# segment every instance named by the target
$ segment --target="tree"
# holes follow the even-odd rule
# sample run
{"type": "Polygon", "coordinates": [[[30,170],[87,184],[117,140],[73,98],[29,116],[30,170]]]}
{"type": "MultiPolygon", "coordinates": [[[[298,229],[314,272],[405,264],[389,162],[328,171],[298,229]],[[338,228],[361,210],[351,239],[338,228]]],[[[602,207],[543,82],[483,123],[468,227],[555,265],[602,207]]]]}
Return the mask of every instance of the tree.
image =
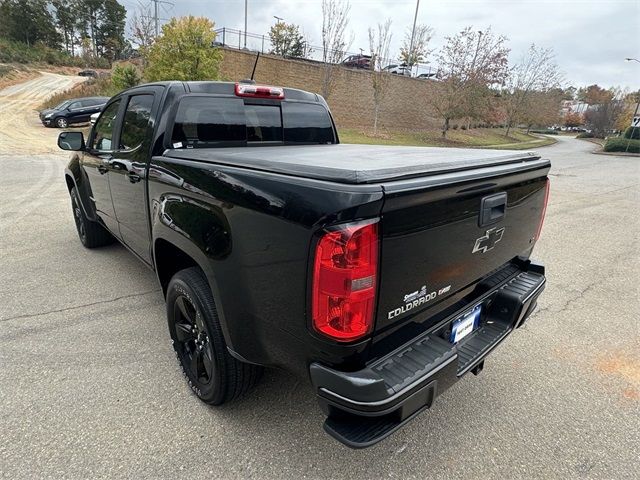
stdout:
{"type": "Polygon", "coordinates": [[[564,117],[563,122],[566,127],[577,127],[584,124],[584,120],[583,116],[579,113],[575,112],[568,112],[564,117]]]}
{"type": "Polygon", "coordinates": [[[125,39],[126,9],[115,0],[104,0],[101,21],[98,28],[96,39],[99,51],[99,55],[113,61],[121,57],[122,52],[126,44],[125,39]]]}
{"type": "Polygon", "coordinates": [[[133,87],[139,84],[141,80],[141,77],[133,64],[129,63],[122,63],[115,65],[112,71],[111,78],[112,83],[117,89],[122,90],[133,87]]]}
{"type": "Polygon", "coordinates": [[[389,48],[392,35],[391,30],[391,19],[387,19],[385,23],[377,25],[377,29],[369,28],[368,32],[371,55],[371,69],[372,67],[371,77],[373,90],[374,108],[374,128],[373,135],[377,136],[378,121],[380,106],[387,90],[390,77],[389,74],[382,70],[385,62],[387,61],[389,53],[389,48]]]}
{"type": "Polygon", "coordinates": [[[488,106],[494,95],[489,87],[503,84],[508,72],[507,58],[509,50],[504,36],[495,36],[489,27],[485,32],[475,31],[470,26],[454,36],[446,38],[446,42],[437,55],[438,70],[438,93],[429,97],[429,101],[443,120],[442,135],[445,138],[452,118],[472,117],[477,118],[485,114],[488,106]]]}
{"type": "Polygon", "coordinates": [[[578,89],[577,94],[577,99],[590,105],[595,105],[611,101],[614,95],[612,91],[603,88],[596,84],[578,89]]]}
{"type": "Polygon", "coordinates": [[[130,30],[130,40],[137,48],[145,64],[149,51],[155,40],[155,27],[154,20],[149,9],[141,7],[133,14],[130,30]]]}
{"type": "Polygon", "coordinates": [[[521,120],[527,127],[527,134],[533,126],[547,127],[558,122],[559,114],[559,106],[562,99],[562,92],[556,89],[545,91],[533,91],[527,98],[527,107],[521,116],[521,120]]]}
{"type": "Polygon", "coordinates": [[[506,137],[514,123],[524,119],[532,106],[531,97],[545,98],[535,93],[544,93],[560,86],[562,77],[554,60],[554,54],[552,49],[539,48],[532,44],[527,54],[523,55],[519,62],[511,69],[507,78],[505,92],[505,110],[507,114],[507,124],[506,137]]]}
{"type": "Polygon", "coordinates": [[[586,111],[584,116],[586,125],[591,129],[596,137],[603,138],[613,130],[619,117],[624,113],[625,105],[625,93],[618,89],[612,89],[605,92],[599,92],[603,101],[591,107],[586,111]]]}
{"type": "Polygon", "coordinates": [[[269,32],[269,37],[272,45],[272,49],[270,53],[285,57],[304,58],[307,52],[307,43],[303,36],[299,30],[299,26],[279,21],[272,26],[269,32]]]}
{"type": "Polygon", "coordinates": [[[207,18],[189,16],[178,18],[173,18],[162,27],[162,34],[149,49],[148,64],[143,74],[148,81],[175,80],[216,80],[219,76],[219,66],[222,56],[220,49],[212,47],[217,34],[213,31],[214,23],[207,18]]]}
{"type": "Polygon", "coordinates": [[[61,38],[56,29],[54,18],[49,10],[47,1],[43,0],[0,0],[0,36],[15,41],[24,43],[30,46],[38,42],[42,42],[49,47],[56,49],[60,48],[61,38]]]}
{"type": "Polygon", "coordinates": [[[412,32],[409,28],[407,32],[406,31],[400,51],[399,59],[402,63],[412,67],[418,63],[423,63],[432,51],[429,48],[429,43],[433,36],[433,29],[426,25],[420,24],[416,26],[413,42],[412,52],[408,51],[411,49],[411,42],[412,32]]]}
{"type": "Polygon", "coordinates": [[[333,73],[335,65],[341,61],[353,40],[353,35],[349,41],[346,37],[346,30],[349,20],[350,4],[348,0],[322,0],[322,38],[323,56],[322,95],[327,100],[333,88],[333,73]]]}
{"type": "Polygon", "coordinates": [[[71,55],[75,55],[75,29],[76,25],[75,16],[73,5],[70,0],[54,0],[52,3],[55,9],[56,26],[62,35],[65,51],[71,55]]]}

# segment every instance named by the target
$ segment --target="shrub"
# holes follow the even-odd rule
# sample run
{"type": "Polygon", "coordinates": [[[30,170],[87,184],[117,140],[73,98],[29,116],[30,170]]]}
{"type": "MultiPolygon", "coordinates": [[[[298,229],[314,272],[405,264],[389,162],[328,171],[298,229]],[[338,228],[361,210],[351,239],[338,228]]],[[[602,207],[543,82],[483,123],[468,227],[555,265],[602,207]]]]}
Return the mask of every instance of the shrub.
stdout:
{"type": "Polygon", "coordinates": [[[68,53],[51,48],[41,43],[29,46],[23,43],[0,38],[0,62],[7,63],[47,63],[51,65],[81,67],[89,66],[97,68],[109,68],[109,60],[102,58],[98,58],[87,60],[83,58],[69,55],[68,53]]]}
{"type": "Polygon", "coordinates": [[[627,139],[640,139],[640,127],[633,127],[629,126],[625,131],[623,136],[627,139]]]}
{"type": "Polygon", "coordinates": [[[578,138],[594,138],[594,134],[590,132],[582,132],[575,137],[578,138]]]}
{"type": "Polygon", "coordinates": [[[81,97],[102,96],[110,97],[118,93],[121,89],[115,88],[109,77],[102,77],[97,79],[81,83],[70,89],[56,94],[50,97],[40,105],[39,109],[50,108],[68,99],[81,97]]]}
{"type": "Polygon", "coordinates": [[[113,69],[111,79],[113,86],[119,90],[124,90],[135,86],[139,84],[141,80],[141,77],[133,64],[127,63],[117,64],[113,69]]]}
{"type": "Polygon", "coordinates": [[[604,146],[604,151],[609,152],[621,152],[636,153],[640,153],[640,140],[627,139],[623,138],[612,138],[607,140],[604,146]]]}
{"type": "Polygon", "coordinates": [[[467,130],[467,126],[465,125],[463,125],[459,128],[461,128],[461,130],[467,130]]]}
{"type": "Polygon", "coordinates": [[[456,124],[455,124],[451,127],[453,130],[457,130],[458,129],[458,125],[456,124]]]}

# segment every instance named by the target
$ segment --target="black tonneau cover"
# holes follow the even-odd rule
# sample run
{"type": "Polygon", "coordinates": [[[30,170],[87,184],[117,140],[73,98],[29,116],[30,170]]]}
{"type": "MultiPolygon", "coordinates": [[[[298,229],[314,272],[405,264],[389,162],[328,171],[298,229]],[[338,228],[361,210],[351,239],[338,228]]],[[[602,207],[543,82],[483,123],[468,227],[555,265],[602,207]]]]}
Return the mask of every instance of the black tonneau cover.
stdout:
{"type": "Polygon", "coordinates": [[[373,183],[420,176],[426,176],[493,166],[533,162],[541,158],[533,152],[469,149],[371,145],[335,144],[330,145],[276,146],[188,149],[176,149],[168,150],[164,153],[165,157],[222,164],[335,182],[352,184],[373,183]]]}

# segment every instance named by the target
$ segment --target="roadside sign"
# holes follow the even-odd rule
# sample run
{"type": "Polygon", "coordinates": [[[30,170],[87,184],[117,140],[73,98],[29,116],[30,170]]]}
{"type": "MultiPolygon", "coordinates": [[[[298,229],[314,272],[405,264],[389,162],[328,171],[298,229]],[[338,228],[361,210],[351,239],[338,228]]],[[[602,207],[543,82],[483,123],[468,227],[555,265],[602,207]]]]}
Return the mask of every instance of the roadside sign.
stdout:
{"type": "Polygon", "coordinates": [[[631,122],[631,126],[634,127],[640,127],[640,115],[636,115],[638,116],[634,116],[631,122]]]}

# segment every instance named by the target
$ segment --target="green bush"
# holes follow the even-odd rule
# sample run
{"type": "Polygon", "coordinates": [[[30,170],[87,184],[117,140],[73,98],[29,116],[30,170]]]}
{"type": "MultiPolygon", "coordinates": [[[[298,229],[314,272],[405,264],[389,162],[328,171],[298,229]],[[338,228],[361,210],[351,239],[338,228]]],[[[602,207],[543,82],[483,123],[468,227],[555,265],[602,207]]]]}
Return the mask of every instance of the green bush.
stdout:
{"type": "Polygon", "coordinates": [[[607,140],[604,146],[604,151],[609,152],[621,152],[636,153],[640,153],[640,140],[627,139],[618,137],[619,138],[612,138],[607,140]]]}
{"type": "Polygon", "coordinates": [[[127,63],[117,64],[113,69],[111,79],[113,86],[119,90],[124,90],[135,86],[139,84],[141,80],[141,77],[133,64],[127,63]]]}
{"type": "Polygon", "coordinates": [[[623,136],[627,139],[640,139],[640,127],[633,127],[629,126],[625,131],[623,136]]]}
{"type": "Polygon", "coordinates": [[[594,138],[594,134],[590,132],[582,132],[575,137],[578,138],[594,138]]]}
{"type": "Polygon", "coordinates": [[[103,77],[78,84],[70,89],[58,93],[48,98],[39,107],[40,110],[52,107],[66,100],[73,98],[97,96],[103,96],[110,97],[116,95],[121,89],[116,88],[113,84],[110,78],[105,76],[103,77]]]}

